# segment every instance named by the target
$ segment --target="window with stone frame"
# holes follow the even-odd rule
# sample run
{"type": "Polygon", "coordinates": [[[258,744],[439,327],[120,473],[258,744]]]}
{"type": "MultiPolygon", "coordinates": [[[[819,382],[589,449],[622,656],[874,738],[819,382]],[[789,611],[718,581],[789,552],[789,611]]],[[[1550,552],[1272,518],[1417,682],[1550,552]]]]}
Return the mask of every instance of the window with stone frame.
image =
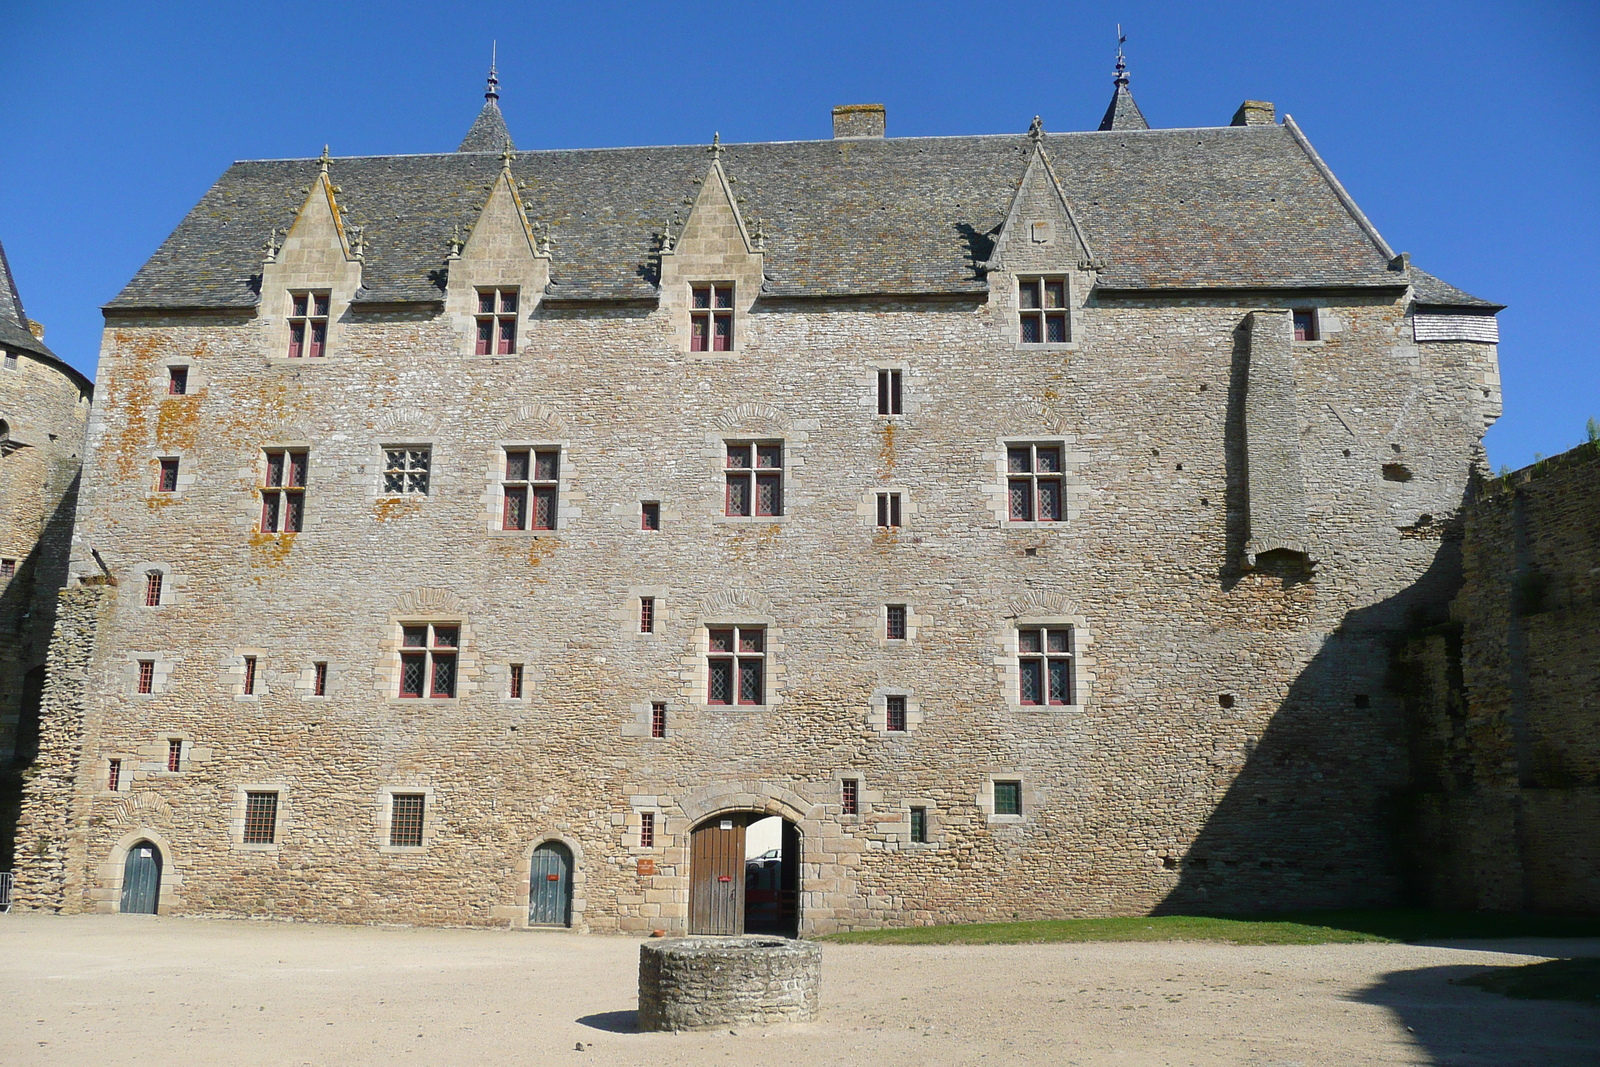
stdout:
{"type": "Polygon", "coordinates": [[[118,758],[113,758],[108,760],[107,791],[120,791],[122,779],[122,760],[118,758]]]}
{"type": "Polygon", "coordinates": [[[659,739],[667,737],[667,705],[663,702],[657,702],[651,704],[651,737],[659,739]]]}
{"type": "Polygon", "coordinates": [[[149,570],[146,575],[146,580],[144,602],[147,607],[160,606],[163,588],[164,578],[163,573],[159,570],[149,570]]]}
{"type": "Polygon", "coordinates": [[[881,528],[895,528],[902,526],[902,494],[898,492],[877,492],[876,497],[876,525],[881,528]]]}
{"type": "Polygon", "coordinates": [[[877,399],[878,403],[878,414],[882,416],[903,415],[902,372],[898,369],[879,369],[878,374],[877,399]]]}
{"type": "Polygon", "coordinates": [[[188,391],[188,368],[184,366],[169,366],[168,371],[168,383],[167,394],[172,395],[186,395],[188,391]]]}
{"type": "Polygon", "coordinates": [[[845,815],[859,815],[859,779],[847,778],[841,780],[841,813],[845,815]]]}
{"type": "Polygon", "coordinates": [[[137,666],[136,691],[140,694],[152,694],[155,669],[155,662],[151,660],[138,660],[137,666]]]}
{"type": "Polygon", "coordinates": [[[559,448],[506,448],[504,452],[504,463],[502,483],[502,530],[554,530],[557,524],[559,492],[560,454],[559,448]]]}
{"type": "Polygon", "coordinates": [[[732,283],[710,283],[691,285],[690,336],[690,350],[697,352],[713,351],[718,352],[732,351],[734,346],[734,287],[732,283]]]}
{"type": "Polygon", "coordinates": [[[275,791],[247,792],[242,840],[244,844],[276,844],[276,828],[279,794],[275,791]]]}
{"type": "Polygon", "coordinates": [[[708,628],[707,703],[713,705],[761,705],[765,703],[766,677],[766,632],[763,626],[731,626],[708,628]]]}
{"type": "Polygon", "coordinates": [[[1018,651],[1018,703],[1027,706],[1070,705],[1074,703],[1074,670],[1073,631],[1070,626],[1024,626],[1017,629],[1018,651]]]}
{"type": "Polygon", "coordinates": [[[928,843],[927,808],[922,806],[911,806],[910,811],[910,839],[913,843],[924,844],[928,843]]]}
{"type": "Polygon", "coordinates": [[[431,464],[431,447],[426,445],[396,445],[384,447],[385,464],[383,486],[383,495],[393,496],[410,495],[428,495],[430,486],[431,464]]]}
{"type": "Polygon", "coordinates": [[[313,664],[313,696],[324,698],[327,694],[328,672],[328,663],[324,661],[318,661],[313,664]]]}
{"type": "Polygon", "coordinates": [[[1042,344],[1065,343],[1068,339],[1067,279],[1061,276],[1018,277],[1019,296],[1020,342],[1024,344],[1042,344]]]}
{"type": "Polygon", "coordinates": [[[888,695],[885,699],[885,724],[887,732],[906,732],[908,728],[907,719],[907,698],[903,695],[888,695]]]}
{"type": "Polygon", "coordinates": [[[1292,309],[1294,340],[1299,341],[1319,341],[1317,317],[1317,311],[1313,308],[1306,309],[1292,309]]]}
{"type": "Polygon", "coordinates": [[[287,354],[289,358],[317,358],[325,355],[329,320],[330,292],[309,290],[290,292],[289,337],[287,354]]]}
{"type": "Polygon", "coordinates": [[[641,812],[640,819],[639,845],[643,848],[655,848],[655,824],[656,818],[654,812],[641,812]]]}
{"type": "Polygon", "coordinates": [[[907,620],[907,604],[890,604],[885,606],[885,631],[886,639],[898,641],[906,640],[908,635],[907,620]]]}
{"type": "Polygon", "coordinates": [[[725,514],[734,517],[777,517],[783,514],[784,447],[782,441],[727,441],[726,446],[726,481],[725,514]]]}
{"type": "Polygon", "coordinates": [[[17,567],[17,560],[13,558],[4,558],[0,560],[0,579],[9,579],[15,576],[17,567]]]}
{"type": "Polygon", "coordinates": [[[517,316],[519,304],[519,289],[515,287],[503,288],[481,288],[476,291],[477,307],[475,318],[475,354],[515,354],[517,339],[517,316]]]}
{"type": "Polygon", "coordinates": [[[443,699],[456,697],[458,659],[460,639],[460,625],[453,623],[401,624],[399,697],[410,699],[443,699]]]}
{"type": "Polygon", "coordinates": [[[426,795],[421,793],[397,793],[391,795],[389,842],[390,847],[422,847],[424,835],[426,795]]]}
{"type": "Polygon", "coordinates": [[[166,493],[176,492],[177,488],[180,462],[178,458],[169,457],[159,459],[159,466],[156,491],[166,493]]]}
{"type": "Polygon", "coordinates": [[[262,511],[260,531],[264,533],[300,533],[303,525],[309,458],[305,450],[269,449],[265,451],[265,471],[262,491],[262,511]]]}
{"type": "Polygon", "coordinates": [[[998,780],[993,783],[994,797],[994,814],[998,816],[1021,816],[1023,812],[1021,782],[1016,780],[998,780]]]}
{"type": "Polygon", "coordinates": [[[1060,444],[1016,442],[1007,444],[1007,520],[1014,522],[1059,522],[1065,519],[1063,449],[1060,444]]]}

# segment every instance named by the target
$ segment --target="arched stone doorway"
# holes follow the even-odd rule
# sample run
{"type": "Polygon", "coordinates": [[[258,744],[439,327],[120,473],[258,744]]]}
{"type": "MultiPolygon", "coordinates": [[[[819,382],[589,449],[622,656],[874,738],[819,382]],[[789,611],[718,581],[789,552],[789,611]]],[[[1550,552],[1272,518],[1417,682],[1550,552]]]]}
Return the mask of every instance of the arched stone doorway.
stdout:
{"type": "Polygon", "coordinates": [[[798,887],[803,842],[797,824],[783,817],[759,812],[739,811],[719,813],[699,823],[691,833],[689,933],[694,934],[734,936],[746,933],[775,934],[788,937],[797,937],[800,920],[798,887]]]}
{"type": "Polygon", "coordinates": [[[532,926],[572,926],[573,881],[574,866],[572,852],[560,841],[546,841],[533,850],[530,861],[528,922],[532,926]]]}
{"type": "Polygon", "coordinates": [[[119,911],[128,914],[154,914],[158,913],[162,865],[161,849],[148,840],[140,840],[128,849],[124,865],[119,911]]]}

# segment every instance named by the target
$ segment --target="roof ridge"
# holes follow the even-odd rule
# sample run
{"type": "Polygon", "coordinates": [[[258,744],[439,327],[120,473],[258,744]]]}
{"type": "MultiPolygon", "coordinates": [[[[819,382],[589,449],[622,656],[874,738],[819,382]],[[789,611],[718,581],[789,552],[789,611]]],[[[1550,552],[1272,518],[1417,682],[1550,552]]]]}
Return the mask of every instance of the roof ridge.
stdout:
{"type": "Polygon", "coordinates": [[[1290,115],[1286,113],[1283,124],[1347,211],[1354,219],[1385,259],[1391,261],[1396,258],[1396,253],[1357,204],[1320,156],[1290,115]]]}

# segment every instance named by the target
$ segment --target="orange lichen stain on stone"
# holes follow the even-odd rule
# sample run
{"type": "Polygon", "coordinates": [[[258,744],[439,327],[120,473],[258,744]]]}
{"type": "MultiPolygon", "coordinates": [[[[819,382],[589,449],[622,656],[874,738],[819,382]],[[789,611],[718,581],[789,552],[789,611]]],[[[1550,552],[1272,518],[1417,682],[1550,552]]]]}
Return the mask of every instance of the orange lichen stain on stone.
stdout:
{"type": "Polygon", "coordinates": [[[872,540],[873,547],[891,547],[899,544],[899,529],[895,527],[880,527],[875,529],[872,540]]]}
{"type": "Polygon", "coordinates": [[[773,545],[783,529],[780,523],[766,523],[765,524],[743,525],[734,527],[721,538],[722,546],[742,559],[753,553],[763,551],[773,545]]]}
{"type": "Polygon", "coordinates": [[[211,424],[210,431],[239,443],[253,442],[282,433],[287,422],[306,406],[303,392],[296,383],[295,395],[291,397],[289,382],[281,380],[255,382],[254,389],[241,388],[230,400],[227,410],[211,424]]]}
{"type": "Polygon", "coordinates": [[[152,511],[159,511],[174,504],[177,498],[176,493],[152,493],[146,497],[147,508],[152,511]]]}
{"type": "Polygon", "coordinates": [[[544,561],[552,556],[560,545],[558,539],[549,537],[536,537],[531,540],[528,547],[527,558],[528,565],[533,568],[540,567],[544,561]]]}
{"type": "Polygon", "coordinates": [[[419,497],[383,497],[376,501],[374,507],[374,518],[380,522],[387,522],[422,513],[422,504],[419,497]]]}
{"type": "Polygon", "coordinates": [[[122,365],[125,375],[112,386],[106,399],[107,407],[113,410],[120,408],[123,414],[121,431],[111,443],[108,457],[120,479],[125,481],[133,476],[141,459],[148,450],[147,420],[153,390],[149,381],[151,365],[159,358],[160,340],[153,336],[135,336],[133,331],[116,329],[113,333],[110,366],[122,365]]]}
{"type": "Polygon", "coordinates": [[[250,535],[248,542],[254,553],[253,565],[270,568],[281,566],[287,559],[298,535],[292,532],[274,534],[257,532],[250,535]]]}
{"type": "Polygon", "coordinates": [[[896,465],[895,423],[886,421],[881,430],[882,442],[880,446],[880,458],[884,468],[881,477],[889,477],[896,465]]]}
{"type": "Polygon", "coordinates": [[[193,447],[199,430],[199,410],[206,391],[202,390],[194,394],[164,398],[158,405],[155,436],[160,447],[167,450],[186,450],[193,447]]]}

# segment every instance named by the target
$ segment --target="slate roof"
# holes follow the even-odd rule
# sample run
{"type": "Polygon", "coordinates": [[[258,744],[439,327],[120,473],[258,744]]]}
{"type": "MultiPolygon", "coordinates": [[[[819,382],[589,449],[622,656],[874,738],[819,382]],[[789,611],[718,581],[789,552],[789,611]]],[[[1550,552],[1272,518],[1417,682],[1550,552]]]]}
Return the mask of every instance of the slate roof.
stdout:
{"type": "Polygon", "coordinates": [[[495,99],[491,97],[486,102],[458,148],[457,152],[500,152],[509,144],[513,143],[502,113],[495,99]]]}
{"type": "Polygon", "coordinates": [[[15,351],[26,351],[40,357],[66,371],[85,389],[92,387],[89,379],[58,356],[29,330],[27,317],[3,245],[0,245],[0,348],[15,351]]]}
{"type": "MultiPolygon", "coordinates": [[[[1396,287],[1407,284],[1286,126],[1048,133],[1045,148],[1094,249],[1106,262],[1098,283],[1108,289],[1396,287]]],[[[726,145],[723,162],[748,223],[759,218],[766,237],[767,296],[802,297],[878,294],[979,294],[988,290],[980,269],[1024,173],[1031,142],[1022,134],[726,145]]],[[[553,299],[654,301],[657,237],[668,219],[677,233],[711,161],[704,145],[520,152],[511,163],[535,225],[551,227],[553,299]]],[[[362,226],[367,243],[361,299],[374,302],[439,301],[452,231],[473,225],[501,164],[498,153],[335,158],[330,171],[349,222],[362,226]]],[[[317,168],[314,160],[241,161],[229,168],[107,309],[251,308],[268,233],[291,224],[317,168]]]]}

